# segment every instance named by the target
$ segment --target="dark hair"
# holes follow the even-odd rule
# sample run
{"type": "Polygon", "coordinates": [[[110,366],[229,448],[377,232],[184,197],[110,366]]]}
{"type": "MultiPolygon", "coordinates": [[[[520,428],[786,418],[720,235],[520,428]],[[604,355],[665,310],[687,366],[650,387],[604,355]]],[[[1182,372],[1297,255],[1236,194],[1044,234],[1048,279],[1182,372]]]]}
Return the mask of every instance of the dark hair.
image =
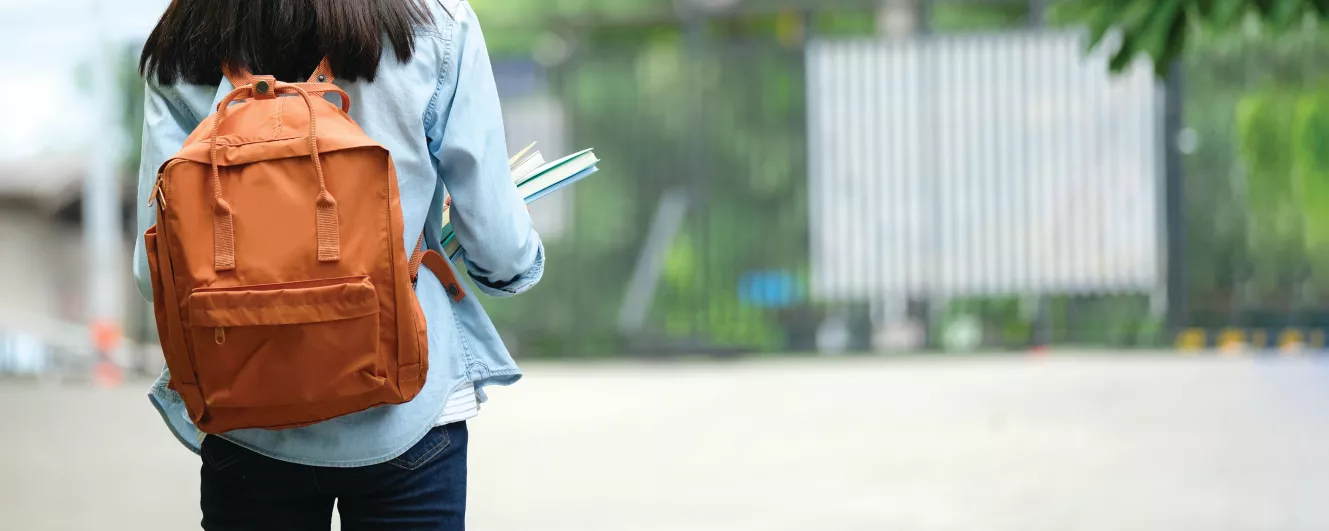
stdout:
{"type": "Polygon", "coordinates": [[[414,53],[416,27],[432,23],[432,15],[424,0],[173,0],[145,42],[140,61],[140,73],[146,77],[154,77],[159,84],[170,84],[180,80],[193,84],[208,85],[220,83],[223,64],[234,69],[247,68],[254,74],[272,75],[283,81],[305,81],[323,57],[327,56],[337,79],[373,81],[383,52],[384,39],[391,43],[398,61],[406,62],[414,53]]]}

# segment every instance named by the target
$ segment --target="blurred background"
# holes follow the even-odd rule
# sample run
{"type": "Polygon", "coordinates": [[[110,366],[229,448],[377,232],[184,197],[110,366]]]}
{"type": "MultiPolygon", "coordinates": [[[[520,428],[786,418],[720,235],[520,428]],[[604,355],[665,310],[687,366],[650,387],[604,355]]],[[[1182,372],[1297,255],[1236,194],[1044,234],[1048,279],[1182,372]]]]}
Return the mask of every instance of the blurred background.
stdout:
{"type": "MultiPolygon", "coordinates": [[[[483,301],[529,376],[513,389],[499,390],[473,425],[471,525],[478,529],[1111,529],[1329,529],[1329,509],[1313,496],[1329,487],[1326,345],[1329,303],[1329,45],[1323,1],[1303,0],[472,0],[484,25],[513,151],[536,140],[547,158],[591,146],[603,160],[600,174],[533,206],[550,264],[540,288],[513,300],[483,301]]],[[[0,280],[0,529],[177,529],[197,523],[196,460],[172,441],[142,394],[163,363],[150,312],[129,276],[143,89],[135,70],[139,49],[166,0],[0,1],[0,280]]]]}

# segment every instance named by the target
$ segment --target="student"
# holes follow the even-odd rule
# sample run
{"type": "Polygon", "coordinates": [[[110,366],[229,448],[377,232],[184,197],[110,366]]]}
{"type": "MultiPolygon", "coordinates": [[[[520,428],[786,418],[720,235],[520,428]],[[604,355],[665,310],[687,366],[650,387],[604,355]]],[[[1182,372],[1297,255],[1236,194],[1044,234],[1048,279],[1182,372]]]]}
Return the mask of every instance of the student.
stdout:
{"type": "MultiPolygon", "coordinates": [[[[439,242],[445,193],[451,195],[451,219],[470,275],[479,290],[491,296],[511,296],[532,287],[543,274],[543,247],[509,173],[500,108],[484,38],[471,6],[463,0],[173,0],[146,42],[139,67],[147,81],[137,225],[141,233],[155,222],[155,210],[149,205],[159,167],[181,148],[187,137],[234,87],[223,74],[223,66],[274,76],[278,81],[304,82],[327,57],[336,81],[354,104],[349,114],[367,135],[388,149],[397,169],[406,242],[412,247],[422,235],[432,248],[439,242]]],[[[454,304],[439,282],[425,282],[424,272],[415,290],[427,320],[429,364],[425,386],[413,400],[399,405],[380,406],[305,427],[279,430],[245,429],[205,436],[192,424],[180,396],[168,386],[169,371],[154,385],[149,397],[179,441],[201,456],[202,527],[207,530],[328,530],[335,501],[344,529],[463,530],[466,495],[467,419],[477,416],[485,385],[508,385],[521,375],[478,301],[471,294],[454,304]]],[[[144,241],[139,237],[134,271],[141,293],[151,299],[152,289],[144,241]]]]}

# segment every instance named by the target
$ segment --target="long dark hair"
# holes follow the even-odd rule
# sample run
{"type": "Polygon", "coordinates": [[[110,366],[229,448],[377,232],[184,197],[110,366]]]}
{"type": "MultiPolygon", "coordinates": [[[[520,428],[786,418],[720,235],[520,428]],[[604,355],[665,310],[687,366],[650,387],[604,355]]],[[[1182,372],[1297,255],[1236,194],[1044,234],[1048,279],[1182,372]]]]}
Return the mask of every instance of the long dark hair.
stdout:
{"type": "Polygon", "coordinates": [[[252,73],[270,75],[285,81],[304,81],[314,70],[321,59],[327,57],[337,78],[350,81],[374,79],[384,49],[384,39],[391,43],[398,61],[408,61],[414,52],[416,27],[432,23],[432,15],[424,0],[173,0],[146,41],[140,60],[140,73],[164,85],[182,81],[193,84],[208,85],[220,83],[223,63],[230,68],[248,68],[252,73]]]}

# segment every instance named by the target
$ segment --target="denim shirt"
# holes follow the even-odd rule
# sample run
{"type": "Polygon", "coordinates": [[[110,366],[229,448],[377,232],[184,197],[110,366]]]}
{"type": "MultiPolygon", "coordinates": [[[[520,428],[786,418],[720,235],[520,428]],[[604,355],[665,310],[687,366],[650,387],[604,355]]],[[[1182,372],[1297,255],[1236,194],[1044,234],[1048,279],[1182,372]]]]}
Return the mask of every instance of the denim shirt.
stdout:
{"type": "MultiPolygon", "coordinates": [[[[510,175],[499,102],[484,37],[471,6],[462,0],[444,0],[433,5],[434,25],[417,29],[415,53],[409,62],[399,63],[388,44],[374,82],[336,82],[352,98],[351,116],[365,132],[391,152],[398,174],[408,254],[423,233],[428,246],[439,251],[444,193],[452,195],[451,219],[469,275],[478,290],[491,296],[511,296],[536,284],[543,273],[543,247],[510,175]]],[[[437,278],[422,267],[416,291],[427,320],[429,363],[426,385],[416,398],[405,404],[373,408],[306,427],[282,430],[245,429],[219,436],[263,455],[294,463],[334,467],[364,466],[390,461],[414,446],[433,426],[452,391],[473,383],[482,402],[484,386],[513,384],[522,375],[472,291],[460,303],[452,303],[437,278]]],[[[185,139],[233,87],[224,79],[219,86],[157,85],[149,82],[146,96],[141,167],[139,172],[137,222],[140,235],[155,222],[155,210],[147,204],[159,167],[181,148],[185,139]]],[[[167,388],[168,370],[156,382],[148,395],[178,440],[197,453],[203,437],[189,419],[180,396],[167,388]]],[[[151,285],[142,236],[135,249],[134,273],[140,292],[151,300],[151,285]]]]}

